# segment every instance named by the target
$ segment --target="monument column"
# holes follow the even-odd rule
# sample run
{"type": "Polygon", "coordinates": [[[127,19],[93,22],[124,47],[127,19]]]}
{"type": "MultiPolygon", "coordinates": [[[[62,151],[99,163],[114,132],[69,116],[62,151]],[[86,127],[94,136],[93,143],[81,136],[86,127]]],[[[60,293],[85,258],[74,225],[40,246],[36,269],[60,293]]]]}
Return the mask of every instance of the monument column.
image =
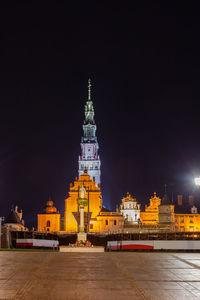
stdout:
{"type": "Polygon", "coordinates": [[[80,222],[79,227],[78,240],[81,241],[86,241],[87,237],[87,233],[84,232],[84,206],[86,206],[88,205],[88,201],[86,197],[85,198],[86,192],[86,191],[83,185],[82,186],[79,192],[79,196],[77,200],[80,210],[80,222]]]}
{"type": "Polygon", "coordinates": [[[80,208],[80,219],[79,232],[84,232],[84,206],[81,205],[80,208]]]}

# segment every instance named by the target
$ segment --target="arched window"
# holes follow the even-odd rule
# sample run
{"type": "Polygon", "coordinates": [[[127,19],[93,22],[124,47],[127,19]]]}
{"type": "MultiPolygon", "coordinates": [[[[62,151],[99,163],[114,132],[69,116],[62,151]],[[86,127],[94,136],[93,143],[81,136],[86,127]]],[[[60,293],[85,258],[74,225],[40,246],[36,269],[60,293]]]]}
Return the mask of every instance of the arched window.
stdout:
{"type": "Polygon", "coordinates": [[[46,227],[50,227],[50,221],[48,220],[46,224],[46,227]]]}

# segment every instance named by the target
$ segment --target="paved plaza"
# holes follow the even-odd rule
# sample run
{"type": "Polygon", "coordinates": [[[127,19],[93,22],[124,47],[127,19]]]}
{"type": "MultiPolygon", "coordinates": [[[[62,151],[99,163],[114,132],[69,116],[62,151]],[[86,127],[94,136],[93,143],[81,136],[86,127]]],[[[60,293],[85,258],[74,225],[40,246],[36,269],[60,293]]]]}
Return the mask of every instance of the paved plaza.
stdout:
{"type": "Polygon", "coordinates": [[[70,253],[48,252],[0,252],[0,299],[13,299],[17,300],[30,299],[28,300],[45,299],[59,300],[66,299],[113,299],[117,300],[128,299],[200,299],[200,253],[131,253],[127,252],[123,253],[70,253]]]}

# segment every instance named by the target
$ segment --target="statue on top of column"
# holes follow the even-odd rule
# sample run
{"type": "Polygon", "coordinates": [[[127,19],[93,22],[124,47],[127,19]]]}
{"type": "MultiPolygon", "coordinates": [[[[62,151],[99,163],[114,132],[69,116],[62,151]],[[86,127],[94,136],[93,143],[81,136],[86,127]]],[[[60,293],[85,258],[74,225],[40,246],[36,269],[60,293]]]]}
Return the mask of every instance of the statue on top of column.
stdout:
{"type": "Polygon", "coordinates": [[[85,197],[86,191],[83,185],[82,185],[79,191],[80,197],[82,199],[86,198],[85,197]]]}

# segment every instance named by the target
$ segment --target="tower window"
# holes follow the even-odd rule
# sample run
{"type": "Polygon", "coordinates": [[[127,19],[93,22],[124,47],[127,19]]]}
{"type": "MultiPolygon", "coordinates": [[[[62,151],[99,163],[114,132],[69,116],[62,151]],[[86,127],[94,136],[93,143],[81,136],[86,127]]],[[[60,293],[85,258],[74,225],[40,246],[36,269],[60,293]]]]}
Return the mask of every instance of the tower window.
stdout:
{"type": "Polygon", "coordinates": [[[46,224],[47,227],[50,227],[50,221],[48,220],[46,224]]]}
{"type": "Polygon", "coordinates": [[[114,221],[114,225],[117,225],[117,221],[115,219],[114,221]]]}
{"type": "Polygon", "coordinates": [[[108,225],[108,220],[105,220],[105,225],[108,225]]]}

